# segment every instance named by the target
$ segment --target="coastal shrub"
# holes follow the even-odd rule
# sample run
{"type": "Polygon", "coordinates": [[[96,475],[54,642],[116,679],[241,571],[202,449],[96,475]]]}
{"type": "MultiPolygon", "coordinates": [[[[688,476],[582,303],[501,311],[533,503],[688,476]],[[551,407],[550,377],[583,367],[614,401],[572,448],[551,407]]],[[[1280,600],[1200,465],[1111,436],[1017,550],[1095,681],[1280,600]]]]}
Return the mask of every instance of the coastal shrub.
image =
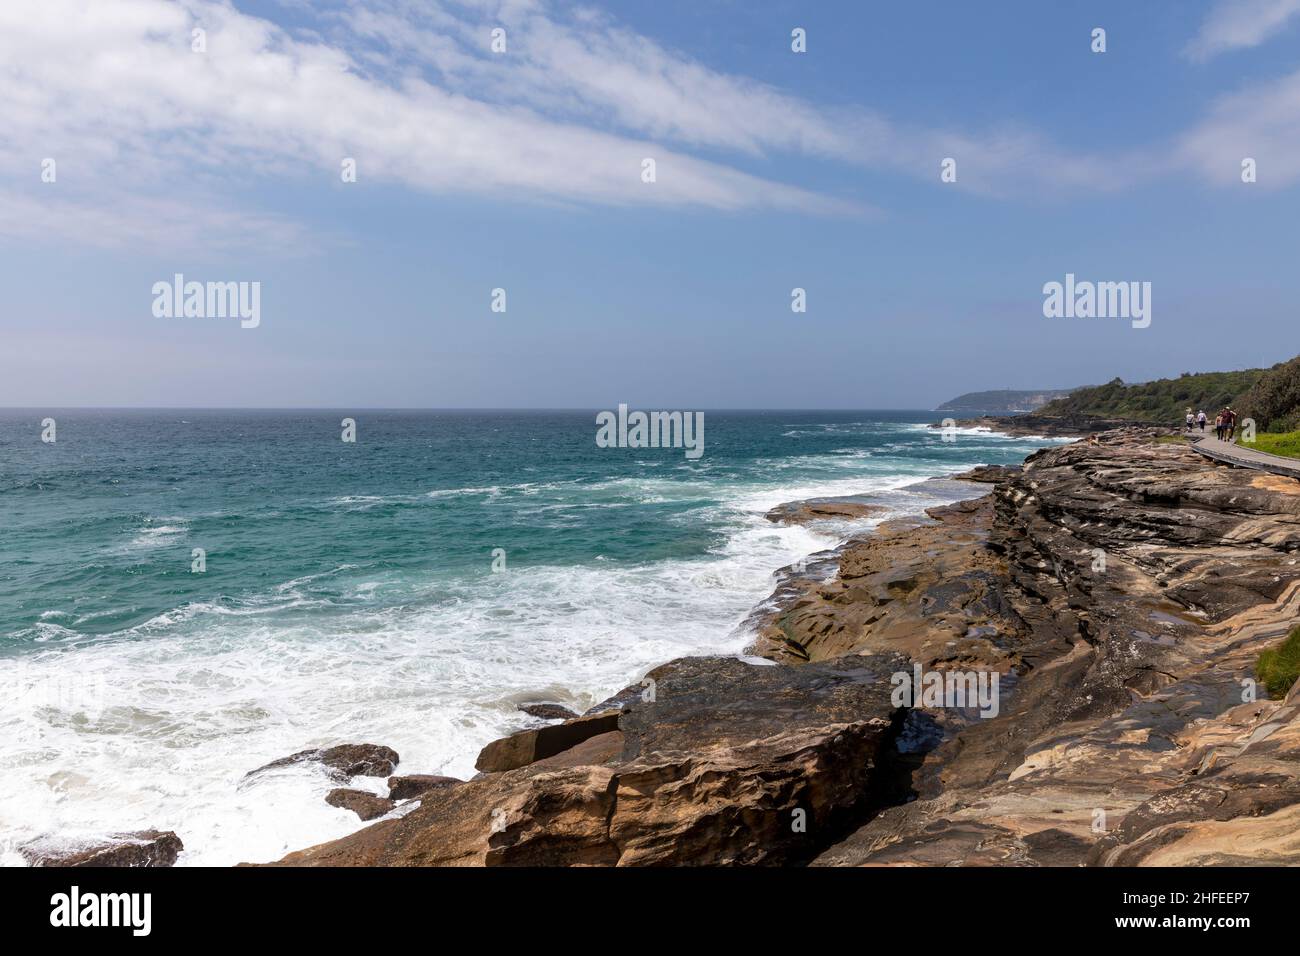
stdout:
{"type": "Polygon", "coordinates": [[[1300,429],[1300,355],[1266,371],[1242,397],[1239,404],[1241,416],[1255,419],[1257,429],[1277,433],[1284,433],[1300,429]]]}
{"type": "Polygon", "coordinates": [[[1099,386],[1079,389],[1040,408],[1037,413],[1044,416],[1112,418],[1181,426],[1188,406],[1195,411],[1204,410],[1211,420],[1226,404],[1236,406],[1239,397],[1253,388],[1265,373],[1261,368],[1228,372],[1186,373],[1176,379],[1163,379],[1137,384],[1125,384],[1119,377],[1099,386]]]}
{"type": "Polygon", "coordinates": [[[1256,666],[1256,674],[1259,681],[1267,688],[1270,698],[1281,699],[1285,696],[1300,675],[1300,626],[1297,626],[1278,647],[1269,649],[1261,653],[1256,666]]]}

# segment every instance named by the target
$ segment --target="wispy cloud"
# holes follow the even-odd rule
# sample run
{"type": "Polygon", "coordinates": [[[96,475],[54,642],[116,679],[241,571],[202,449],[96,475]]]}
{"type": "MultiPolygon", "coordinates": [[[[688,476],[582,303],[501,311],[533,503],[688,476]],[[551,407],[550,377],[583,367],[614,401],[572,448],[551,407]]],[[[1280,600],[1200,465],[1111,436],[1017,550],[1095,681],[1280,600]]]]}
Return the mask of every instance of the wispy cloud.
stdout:
{"type": "Polygon", "coordinates": [[[1265,189],[1286,186],[1300,180],[1300,70],[1280,79],[1253,86],[1215,100],[1205,117],[1181,137],[1174,150],[1177,163],[1193,171],[1210,182],[1222,185],[1240,184],[1241,161],[1249,156],[1258,162],[1258,184],[1265,189]]]}
{"type": "Polygon", "coordinates": [[[62,194],[51,189],[35,194],[0,189],[0,238],[24,242],[83,245],[102,248],[134,248],[203,249],[209,252],[251,251],[291,256],[311,249],[311,237],[301,224],[285,218],[248,209],[231,208],[210,197],[196,196],[177,198],[139,194],[104,183],[94,190],[74,189],[62,194]]]}
{"type": "Polygon", "coordinates": [[[1218,0],[1206,18],[1197,34],[1184,50],[1185,55],[1194,60],[1205,60],[1224,52],[1258,46],[1287,27],[1300,11],[1300,0],[1218,0]]]}
{"type": "MultiPolygon", "coordinates": [[[[944,156],[959,160],[958,189],[1001,197],[1119,189],[1170,169],[1189,168],[1217,180],[1233,153],[1243,148],[1297,155],[1293,80],[1217,103],[1203,122],[1172,145],[1140,147],[1121,153],[1066,150],[1031,127],[1011,123],[984,130],[939,128],[893,118],[874,105],[828,109],[749,77],[721,72],[632,31],[602,12],[537,0],[320,0],[309,5],[283,1],[285,25],[252,15],[223,0],[13,0],[0,4],[0,168],[10,184],[0,201],[8,215],[3,236],[44,235],[102,243],[216,243],[254,236],[299,245],[308,231],[259,209],[252,190],[276,178],[337,184],[343,158],[355,158],[362,182],[385,182],[432,194],[480,194],[494,199],[721,210],[776,209],[823,215],[873,211],[771,175],[771,158],[800,157],[935,182],[944,156]],[[42,157],[59,161],[58,190],[38,184],[42,157]],[[653,185],[641,181],[642,161],[649,156],[658,164],[653,185]],[[507,53],[493,53],[491,30],[505,28],[507,53]],[[206,52],[191,51],[191,30],[206,30],[206,52]]],[[[1244,45],[1285,23],[1300,0],[1242,0],[1217,7],[1205,28],[1222,44],[1244,45]],[[1240,26],[1254,10],[1255,34],[1240,26]]],[[[1291,162],[1278,159],[1273,182],[1289,181],[1291,162]]]]}
{"type": "Polygon", "coordinates": [[[881,111],[864,107],[827,109],[748,77],[722,73],[624,28],[605,13],[583,8],[565,15],[539,0],[481,0],[471,5],[479,16],[467,20],[453,16],[443,4],[346,0],[334,7],[334,16],[355,37],[368,41],[366,60],[390,69],[430,71],[442,85],[462,95],[533,108],[551,115],[690,148],[725,150],[749,157],[790,154],[837,161],[861,168],[884,169],[917,178],[936,178],[942,157],[961,157],[960,187],[988,193],[1020,192],[1041,187],[1119,185],[1118,164],[1059,151],[1034,131],[1009,124],[995,131],[944,130],[893,121],[881,111]],[[508,58],[488,53],[489,28],[504,23],[511,46],[508,58]]]}
{"type": "MultiPolygon", "coordinates": [[[[69,178],[74,169],[106,187],[100,214],[106,220],[115,206],[109,184],[126,182],[139,189],[186,181],[188,194],[223,181],[246,184],[258,176],[307,169],[307,175],[337,181],[342,159],[355,157],[361,178],[395,182],[430,192],[478,192],[500,197],[733,209],[772,207],[827,213],[851,211],[844,203],[636,137],[544,115],[528,103],[494,102],[436,84],[410,70],[387,75],[338,45],[291,32],[222,3],[199,0],[43,1],[0,5],[0,162],[5,173],[38,179],[40,157],[54,157],[69,178]],[[651,186],[641,180],[642,159],[657,161],[657,181],[651,186]],[[206,53],[191,51],[191,30],[206,30],[206,53]]],[[[94,190],[81,189],[76,202],[94,203],[94,190]]],[[[55,207],[42,218],[61,215],[55,207]]],[[[10,198],[11,209],[26,209],[10,198]]]]}

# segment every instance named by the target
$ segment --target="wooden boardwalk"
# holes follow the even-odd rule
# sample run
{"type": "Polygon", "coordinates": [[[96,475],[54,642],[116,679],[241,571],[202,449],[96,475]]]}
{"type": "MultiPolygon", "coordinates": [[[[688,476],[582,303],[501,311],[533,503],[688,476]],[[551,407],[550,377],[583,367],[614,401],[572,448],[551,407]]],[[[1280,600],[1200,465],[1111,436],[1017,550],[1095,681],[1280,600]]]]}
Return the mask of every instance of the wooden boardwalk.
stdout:
{"type": "Polygon", "coordinates": [[[1293,478],[1300,479],[1300,459],[1287,458],[1257,451],[1248,446],[1216,439],[1208,424],[1204,438],[1199,430],[1194,430],[1189,436],[1194,450],[1207,457],[1233,466],[1258,470],[1293,478]]]}

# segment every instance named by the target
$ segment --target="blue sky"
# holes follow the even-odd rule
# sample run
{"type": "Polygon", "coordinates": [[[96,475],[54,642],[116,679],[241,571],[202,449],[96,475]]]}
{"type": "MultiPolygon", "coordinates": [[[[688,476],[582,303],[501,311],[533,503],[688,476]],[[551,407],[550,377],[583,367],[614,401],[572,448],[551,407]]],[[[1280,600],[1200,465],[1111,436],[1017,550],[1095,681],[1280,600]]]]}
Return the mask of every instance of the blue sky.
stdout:
{"type": "Polygon", "coordinates": [[[531,0],[273,2],[188,0],[9,0],[0,14],[0,280],[0,405],[547,407],[929,407],[968,389],[1062,386],[1273,363],[1300,352],[1296,223],[1300,221],[1300,0],[898,4],[759,2],[560,3],[531,0]],[[1122,319],[1045,319],[1042,286],[1069,273],[1091,280],[1152,282],[1152,325],[1138,330],[1122,319]],[[249,330],[226,318],[155,318],[150,288],[180,271],[188,280],[261,282],[261,325],[249,330]],[[957,159],[957,183],[940,183],[939,162],[957,159]],[[1258,182],[1241,183],[1240,160],[1257,159],[1258,182]],[[358,182],[341,182],[341,158],[357,159],[358,182]],[[807,289],[807,313],[790,311],[793,287],[807,289]],[[792,28],[807,30],[807,53],[790,51],[792,28]],[[641,158],[656,158],[656,182],[640,181],[641,158]],[[1106,53],[1090,51],[1092,28],[1106,28],[1106,53]],[[506,52],[490,52],[490,31],[506,29],[506,52]],[[490,311],[492,289],[506,289],[507,312],[490,311]],[[56,182],[41,182],[42,159],[57,160],[56,182]],[[193,29],[205,29],[206,50],[192,51],[193,29]]]}

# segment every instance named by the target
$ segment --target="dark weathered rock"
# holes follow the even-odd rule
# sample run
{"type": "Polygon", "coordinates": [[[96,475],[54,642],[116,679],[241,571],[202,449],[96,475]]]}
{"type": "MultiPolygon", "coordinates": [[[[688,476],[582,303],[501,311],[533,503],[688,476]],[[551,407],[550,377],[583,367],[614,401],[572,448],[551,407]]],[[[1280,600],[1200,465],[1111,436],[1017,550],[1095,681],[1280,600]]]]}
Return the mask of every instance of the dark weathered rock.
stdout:
{"type": "Polygon", "coordinates": [[[768,511],[765,517],[771,522],[785,524],[807,524],[814,521],[860,519],[884,512],[886,509],[882,506],[850,498],[823,498],[784,503],[768,511]]]}
{"type": "Polygon", "coordinates": [[[952,480],[960,480],[992,484],[1010,479],[1019,474],[1022,466],[986,465],[980,465],[966,472],[951,476],[952,480]]]}
{"type": "Polygon", "coordinates": [[[464,782],[454,777],[432,775],[408,775],[404,776],[393,776],[388,779],[388,783],[390,790],[389,797],[394,800],[405,800],[419,796],[431,790],[459,784],[464,782]]]}
{"type": "MultiPolygon", "coordinates": [[[[1156,442],[1157,429],[1125,429],[1034,454],[1020,473],[998,481],[992,495],[969,512],[934,513],[938,529],[876,542],[845,554],[837,586],[875,594],[848,604],[860,624],[827,652],[859,652],[904,641],[900,626],[909,619],[920,634],[955,630],[954,609],[983,625],[977,591],[962,581],[981,568],[1006,624],[990,642],[1009,656],[1018,678],[999,719],[950,729],[947,741],[926,756],[913,781],[921,799],[885,810],[816,861],[821,865],[902,863],[1060,865],[1300,863],[1300,847],[1288,836],[1300,818],[1300,727],[1293,708],[1268,701],[1242,703],[1259,651],[1280,641],[1300,614],[1300,485],[1272,476],[1208,465],[1182,444],[1156,442]],[[936,556],[944,574],[928,578],[913,549],[937,547],[945,528],[967,555],[941,548],[936,556]],[[892,576],[912,583],[890,601],[871,585],[892,576]]],[[[807,621],[795,635],[813,658],[825,644],[807,621]]],[[[925,651],[924,636],[910,646],[925,651]]]]}
{"type": "Polygon", "coordinates": [[[481,752],[476,762],[476,769],[482,772],[499,772],[516,769],[541,759],[555,755],[576,745],[591,737],[618,729],[618,711],[611,711],[566,721],[562,724],[525,730],[490,743],[481,752]]]}
{"type": "Polygon", "coordinates": [[[517,709],[531,716],[551,720],[566,720],[581,716],[570,709],[557,704],[549,703],[522,704],[517,709]]]}
{"type": "Polygon", "coordinates": [[[113,834],[91,840],[67,840],[53,837],[40,839],[19,847],[19,852],[31,866],[52,867],[171,867],[184,846],[175,832],[150,830],[127,833],[113,834]]]}
{"type": "Polygon", "coordinates": [[[644,679],[613,698],[624,702],[619,726],[625,737],[623,757],[625,761],[655,754],[732,746],[758,740],[798,726],[819,727],[873,718],[892,719],[895,710],[890,703],[890,675],[909,666],[907,659],[886,653],[880,655],[843,657],[818,666],[796,669],[751,664],[731,657],[682,658],[651,670],[644,679]]]}
{"type": "Polygon", "coordinates": [[[316,763],[321,765],[332,779],[345,781],[357,776],[387,776],[391,774],[400,760],[397,752],[385,746],[370,744],[347,744],[323,749],[304,750],[284,758],[280,758],[250,772],[246,777],[268,770],[286,767],[302,763],[316,763]]]}
{"type": "Polygon", "coordinates": [[[573,748],[510,771],[485,774],[471,781],[425,794],[419,807],[400,820],[384,821],[349,837],[293,854],[281,862],[297,865],[506,865],[789,863],[809,858],[870,810],[878,774],[897,729],[888,676],[904,664],[900,657],[886,655],[839,660],[797,669],[748,664],[733,658],[689,658],[656,669],[625,695],[624,729],[586,738],[573,748]],[[585,749],[581,762],[571,766],[565,757],[585,749]]]}
{"type": "Polygon", "coordinates": [[[332,806],[353,811],[361,820],[366,821],[385,815],[397,805],[395,800],[380,797],[372,793],[360,790],[340,788],[332,790],[327,794],[325,801],[332,806]]]}
{"type": "Polygon", "coordinates": [[[528,766],[537,769],[557,769],[584,766],[612,766],[621,762],[625,737],[622,732],[616,730],[593,736],[570,748],[552,756],[536,761],[528,766]]]}
{"type": "Polygon", "coordinates": [[[808,580],[786,584],[794,592],[753,623],[759,636],[753,652],[788,664],[822,660],[869,648],[902,652],[929,668],[964,663],[1008,671],[1018,663],[1018,650],[1030,625],[1008,600],[1003,561],[987,547],[993,516],[992,501],[985,499],[932,509],[929,523],[912,519],[885,523],[871,536],[852,541],[839,554],[838,573],[832,582],[808,580]]]}

